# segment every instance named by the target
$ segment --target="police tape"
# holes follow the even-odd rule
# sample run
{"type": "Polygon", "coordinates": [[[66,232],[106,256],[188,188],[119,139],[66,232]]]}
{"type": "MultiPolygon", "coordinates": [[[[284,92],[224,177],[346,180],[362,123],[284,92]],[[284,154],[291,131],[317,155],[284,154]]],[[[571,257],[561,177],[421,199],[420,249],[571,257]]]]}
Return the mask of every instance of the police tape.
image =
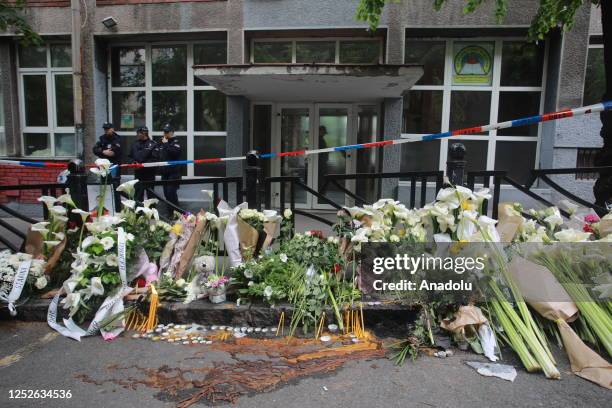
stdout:
{"type": "MultiPolygon", "coordinates": [[[[529,125],[601,112],[603,111],[612,110],[612,101],[607,101],[597,104],[571,109],[531,116],[503,122],[426,135],[410,135],[400,138],[368,143],[347,145],[318,149],[263,153],[258,158],[266,159],[278,157],[303,156],[352,150],[372,148],[409,143],[441,139],[455,136],[475,134],[495,130],[529,125]]],[[[193,165],[246,160],[246,156],[237,156],[233,157],[164,161],[143,163],[132,163],[118,165],[122,168],[139,168],[160,167],[184,165],[193,165]]],[[[0,164],[31,167],[66,168],[67,163],[25,161],[0,159],[0,164]]]]}

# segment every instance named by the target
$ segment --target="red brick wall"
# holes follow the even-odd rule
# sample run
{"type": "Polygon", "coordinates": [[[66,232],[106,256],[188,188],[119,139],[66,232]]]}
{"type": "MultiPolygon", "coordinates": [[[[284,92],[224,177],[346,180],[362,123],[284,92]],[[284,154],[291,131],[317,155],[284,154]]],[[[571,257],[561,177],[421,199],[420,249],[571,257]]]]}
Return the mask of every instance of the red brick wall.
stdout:
{"type": "Polygon", "coordinates": [[[207,2],[228,1],[226,0],[97,0],[95,4],[99,6],[110,5],[120,5],[131,4],[164,3],[190,2],[207,2]]]}
{"type": "MultiPolygon", "coordinates": [[[[2,165],[0,168],[0,185],[18,185],[33,184],[56,183],[58,174],[63,170],[59,168],[44,168],[13,166],[8,166],[2,165]]],[[[38,197],[42,195],[42,191],[38,189],[22,190],[0,191],[0,202],[4,203],[10,201],[17,201],[23,203],[36,203],[38,197]]]]}

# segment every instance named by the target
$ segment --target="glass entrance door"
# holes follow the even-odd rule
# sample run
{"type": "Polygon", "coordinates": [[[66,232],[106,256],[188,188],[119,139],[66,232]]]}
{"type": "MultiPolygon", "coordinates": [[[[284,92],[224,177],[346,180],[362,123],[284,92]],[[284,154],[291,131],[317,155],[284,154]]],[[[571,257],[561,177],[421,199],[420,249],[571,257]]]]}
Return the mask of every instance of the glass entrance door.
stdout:
{"type": "MultiPolygon", "coordinates": [[[[312,107],[309,105],[285,105],[279,107],[280,125],[280,138],[279,143],[281,152],[305,150],[312,148],[312,140],[311,136],[312,132],[312,107]]],[[[280,158],[280,176],[298,176],[306,185],[311,186],[312,174],[312,169],[309,165],[309,157],[302,155],[296,156],[286,156],[280,158]]],[[[312,201],[311,194],[307,194],[305,190],[298,188],[295,192],[296,207],[310,208],[312,201]]],[[[289,189],[287,187],[284,199],[285,203],[290,202],[289,189]]],[[[279,189],[276,193],[280,193],[279,189]]]]}
{"type": "MultiPolygon", "coordinates": [[[[316,118],[315,129],[316,135],[314,149],[340,146],[351,144],[349,137],[351,133],[351,106],[344,104],[317,104],[315,108],[316,118]]],[[[350,170],[348,166],[353,152],[341,151],[317,154],[313,158],[313,163],[316,169],[314,187],[317,191],[321,192],[327,180],[325,176],[332,174],[345,174],[350,170]]],[[[328,183],[324,195],[340,205],[345,205],[345,193],[335,185],[328,183]]],[[[330,206],[317,198],[314,203],[315,208],[330,208],[330,206]]],[[[338,181],[341,186],[347,187],[346,181],[338,181]]]]}

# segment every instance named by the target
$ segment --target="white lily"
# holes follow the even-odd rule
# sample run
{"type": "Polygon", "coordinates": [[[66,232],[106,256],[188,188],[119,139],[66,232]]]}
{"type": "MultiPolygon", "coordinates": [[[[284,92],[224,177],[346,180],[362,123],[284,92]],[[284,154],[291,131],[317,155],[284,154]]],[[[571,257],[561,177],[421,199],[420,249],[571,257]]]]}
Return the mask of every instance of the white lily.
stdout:
{"type": "Polygon", "coordinates": [[[467,240],[476,232],[476,225],[478,214],[476,211],[464,210],[459,218],[459,222],[457,223],[457,227],[456,234],[457,232],[457,237],[460,241],[467,240]]]}
{"type": "Polygon", "coordinates": [[[72,317],[78,310],[80,306],[81,294],[77,292],[72,292],[74,293],[69,293],[61,302],[62,305],[63,303],[63,308],[66,309],[70,309],[70,311],[69,316],[72,317]]]}
{"type": "Polygon", "coordinates": [[[76,208],[76,205],[73,200],[70,194],[66,193],[66,194],[61,195],[57,198],[58,202],[69,205],[70,206],[74,208],[76,208]]]}
{"type": "Polygon", "coordinates": [[[116,191],[126,193],[130,198],[134,196],[135,192],[135,185],[140,181],[136,179],[132,179],[134,180],[130,180],[123,183],[117,187],[116,191]]]}
{"type": "Polygon", "coordinates": [[[92,235],[90,235],[83,239],[82,243],[81,244],[81,249],[85,250],[86,249],[92,245],[100,242],[100,241],[96,236],[92,235]]]}
{"type": "Polygon", "coordinates": [[[158,199],[154,198],[150,199],[147,199],[143,201],[143,204],[145,208],[149,208],[153,205],[157,204],[159,201],[158,199]]]}
{"type": "Polygon", "coordinates": [[[49,211],[55,216],[65,216],[67,213],[67,211],[65,207],[61,206],[51,206],[50,208],[49,206],[49,211]]]}
{"type": "Polygon", "coordinates": [[[37,201],[42,202],[44,202],[47,207],[49,208],[54,205],[57,201],[57,199],[56,197],[48,196],[43,196],[45,195],[38,197],[37,201]]]}
{"type": "Polygon", "coordinates": [[[478,218],[478,224],[482,232],[485,239],[491,242],[500,242],[501,239],[495,227],[498,221],[487,216],[483,215],[478,218]]]}
{"type": "Polygon", "coordinates": [[[61,241],[56,240],[53,240],[49,241],[43,241],[44,244],[50,248],[52,248],[60,244],[61,241]]]}
{"type": "Polygon", "coordinates": [[[102,177],[104,177],[108,175],[111,164],[109,160],[107,159],[97,159],[95,162],[96,167],[89,169],[92,173],[102,177]]]}
{"type": "Polygon", "coordinates": [[[90,213],[81,209],[77,208],[75,208],[71,210],[72,213],[77,214],[81,216],[82,222],[85,222],[86,220],[90,215],[90,213]]]}
{"type": "Polygon", "coordinates": [[[554,234],[555,238],[562,242],[583,242],[588,241],[591,234],[586,232],[580,231],[573,229],[569,228],[560,231],[554,234]]]}
{"type": "Polygon", "coordinates": [[[134,210],[136,205],[136,202],[133,200],[122,200],[122,206],[129,209],[134,210]]]}
{"type": "Polygon", "coordinates": [[[103,285],[100,277],[92,277],[90,282],[89,291],[90,296],[102,296],[104,293],[104,287],[103,285]]]}

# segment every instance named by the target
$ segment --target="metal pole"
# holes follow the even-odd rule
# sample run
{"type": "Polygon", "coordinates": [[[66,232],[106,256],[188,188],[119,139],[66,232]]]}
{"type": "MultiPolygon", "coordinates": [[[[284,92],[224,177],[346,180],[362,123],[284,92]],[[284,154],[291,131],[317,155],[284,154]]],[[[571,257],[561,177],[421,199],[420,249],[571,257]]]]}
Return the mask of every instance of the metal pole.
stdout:
{"type": "MultiPolygon", "coordinates": [[[[85,166],[82,160],[78,159],[73,159],[68,166],[69,173],[66,184],[69,190],[70,195],[77,207],[85,211],[89,211],[89,204],[87,182],[87,174],[85,166]]],[[[70,219],[80,224],[82,219],[79,214],[70,213],[70,219]]]]}
{"type": "Polygon", "coordinates": [[[84,136],[83,123],[83,112],[82,71],[81,44],[81,4],[80,0],[71,0],[71,18],[72,22],[71,45],[73,80],[73,93],[74,107],[73,109],[77,156],[84,160],[84,155],[83,140],[84,136]]]}
{"type": "Polygon", "coordinates": [[[253,150],[247,154],[247,165],[245,169],[245,175],[246,181],[245,185],[246,189],[246,197],[249,208],[260,210],[260,193],[259,195],[261,170],[259,166],[259,155],[257,151],[253,150]]]}
{"type": "Polygon", "coordinates": [[[466,165],[467,161],[465,159],[466,149],[464,144],[460,143],[453,143],[450,148],[449,153],[449,158],[447,161],[447,170],[446,174],[449,183],[456,186],[460,185],[462,186],[464,182],[464,177],[466,165]]]}

